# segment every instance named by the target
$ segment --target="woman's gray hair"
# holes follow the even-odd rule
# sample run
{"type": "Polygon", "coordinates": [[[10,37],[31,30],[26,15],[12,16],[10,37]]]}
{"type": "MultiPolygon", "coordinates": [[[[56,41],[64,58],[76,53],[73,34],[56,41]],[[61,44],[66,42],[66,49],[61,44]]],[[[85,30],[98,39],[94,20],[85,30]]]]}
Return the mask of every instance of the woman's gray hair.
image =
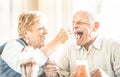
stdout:
{"type": "Polygon", "coordinates": [[[35,25],[37,23],[41,24],[41,25],[45,23],[46,23],[46,15],[45,17],[44,13],[37,11],[28,11],[30,12],[25,12],[20,14],[18,22],[18,29],[19,37],[22,38],[24,37],[24,33],[26,30],[30,30],[31,32],[31,27],[35,25]]]}

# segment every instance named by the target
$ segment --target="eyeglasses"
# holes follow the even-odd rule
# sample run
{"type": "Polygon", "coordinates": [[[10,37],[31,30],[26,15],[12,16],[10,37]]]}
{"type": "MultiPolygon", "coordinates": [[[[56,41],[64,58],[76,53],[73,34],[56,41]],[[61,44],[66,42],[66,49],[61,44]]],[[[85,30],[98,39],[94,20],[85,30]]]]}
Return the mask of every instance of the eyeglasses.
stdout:
{"type": "Polygon", "coordinates": [[[41,27],[37,29],[41,32],[39,33],[42,33],[47,30],[45,28],[44,26],[41,27]]]}
{"type": "Polygon", "coordinates": [[[45,26],[40,26],[37,28],[33,30],[35,31],[39,31],[41,33],[46,32],[46,30],[45,26]]]}
{"type": "Polygon", "coordinates": [[[90,25],[90,24],[84,21],[80,21],[76,22],[73,21],[72,25],[90,25]]]}

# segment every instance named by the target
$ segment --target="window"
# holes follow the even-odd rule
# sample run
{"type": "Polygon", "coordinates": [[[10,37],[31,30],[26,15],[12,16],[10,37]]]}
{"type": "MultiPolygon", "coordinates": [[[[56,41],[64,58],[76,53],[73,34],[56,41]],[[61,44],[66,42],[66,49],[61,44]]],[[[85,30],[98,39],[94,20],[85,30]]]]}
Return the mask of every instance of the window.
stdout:
{"type": "Polygon", "coordinates": [[[120,15],[120,11],[118,10],[120,6],[120,1],[118,0],[73,0],[73,13],[77,11],[76,10],[80,9],[84,9],[89,10],[95,12],[98,16],[98,18],[100,22],[100,27],[99,32],[100,30],[100,35],[101,35],[107,38],[111,38],[113,39],[120,40],[119,37],[120,39],[120,29],[119,31],[120,22],[119,24],[120,20],[119,22],[120,15]]]}
{"type": "Polygon", "coordinates": [[[0,44],[3,43],[8,40],[12,38],[16,37],[17,33],[17,28],[16,30],[17,26],[17,19],[18,15],[20,12],[20,3],[21,5],[20,0],[13,0],[7,1],[9,0],[5,0],[1,2],[0,3],[0,7],[1,11],[0,16],[1,17],[0,22],[1,20],[0,25],[0,37],[1,35],[0,41],[1,39],[0,44]]]}

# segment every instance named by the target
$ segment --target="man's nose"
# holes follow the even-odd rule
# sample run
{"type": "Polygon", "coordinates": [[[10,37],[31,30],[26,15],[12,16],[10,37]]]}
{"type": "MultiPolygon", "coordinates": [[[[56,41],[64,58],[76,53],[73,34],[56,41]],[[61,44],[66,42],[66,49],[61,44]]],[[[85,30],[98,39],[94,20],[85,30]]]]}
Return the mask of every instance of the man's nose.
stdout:
{"type": "Polygon", "coordinates": [[[44,28],[44,33],[47,34],[48,32],[46,28],[44,28]]]}

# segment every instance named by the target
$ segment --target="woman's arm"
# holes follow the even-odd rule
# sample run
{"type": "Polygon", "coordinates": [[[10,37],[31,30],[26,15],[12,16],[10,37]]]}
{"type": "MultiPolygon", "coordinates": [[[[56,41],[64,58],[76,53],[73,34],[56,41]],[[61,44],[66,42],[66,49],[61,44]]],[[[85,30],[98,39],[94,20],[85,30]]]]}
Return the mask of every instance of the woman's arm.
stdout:
{"type": "Polygon", "coordinates": [[[64,43],[68,38],[68,36],[65,30],[62,28],[55,38],[55,39],[48,43],[48,44],[41,48],[41,50],[45,56],[48,56],[53,53],[54,49],[56,49],[56,47],[62,43],[64,43]]]}

